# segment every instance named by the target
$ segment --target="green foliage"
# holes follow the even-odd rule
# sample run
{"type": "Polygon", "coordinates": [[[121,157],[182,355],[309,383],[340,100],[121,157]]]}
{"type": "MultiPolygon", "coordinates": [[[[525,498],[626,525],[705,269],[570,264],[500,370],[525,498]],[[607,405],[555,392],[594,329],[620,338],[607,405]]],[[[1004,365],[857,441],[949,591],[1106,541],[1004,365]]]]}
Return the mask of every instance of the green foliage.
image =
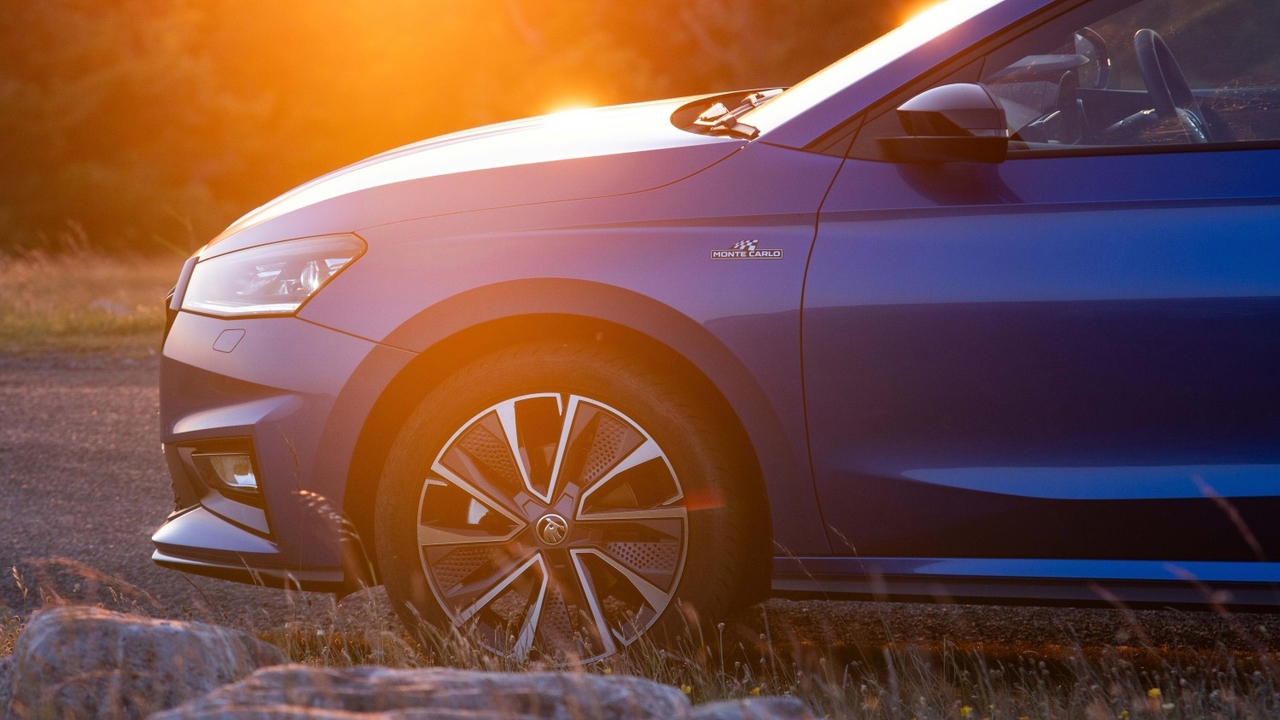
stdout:
{"type": "Polygon", "coordinates": [[[704,92],[793,83],[887,30],[906,14],[906,0],[657,0],[641,3],[618,0],[383,0],[358,3],[334,0],[7,0],[0,22],[0,250],[78,248],[82,237],[92,248],[151,252],[194,249],[239,215],[311,177],[382,150],[457,129],[546,112],[567,104],[601,105],[704,92]]]}

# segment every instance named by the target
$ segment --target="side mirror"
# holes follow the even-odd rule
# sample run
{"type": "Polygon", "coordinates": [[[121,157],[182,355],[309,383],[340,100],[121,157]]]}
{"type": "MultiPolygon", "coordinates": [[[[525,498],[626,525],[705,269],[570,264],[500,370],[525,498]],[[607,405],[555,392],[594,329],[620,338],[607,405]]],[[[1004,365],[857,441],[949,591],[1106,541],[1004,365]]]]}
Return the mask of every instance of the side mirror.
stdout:
{"type": "Polygon", "coordinates": [[[890,161],[905,163],[945,163],[956,162],[1001,163],[1007,158],[1009,138],[1004,109],[982,85],[971,83],[940,86],[921,93],[899,107],[897,112],[909,136],[880,138],[878,143],[890,161]]]}

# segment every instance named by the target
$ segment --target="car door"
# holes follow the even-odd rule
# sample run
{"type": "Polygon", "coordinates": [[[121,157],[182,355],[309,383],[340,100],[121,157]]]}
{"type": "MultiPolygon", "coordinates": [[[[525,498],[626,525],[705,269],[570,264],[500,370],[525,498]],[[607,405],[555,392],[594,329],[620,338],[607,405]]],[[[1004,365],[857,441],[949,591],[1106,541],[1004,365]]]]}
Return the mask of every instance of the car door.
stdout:
{"type": "MultiPolygon", "coordinates": [[[[825,524],[836,552],[867,558],[982,558],[1027,567],[1025,560],[1152,560],[1147,570],[1131,564],[1130,578],[1171,562],[1262,560],[1280,553],[1280,326],[1280,107],[1270,102],[1280,83],[1280,10],[1267,0],[1096,2],[1024,30],[1008,43],[962,62],[953,80],[979,79],[1004,107],[1012,135],[1009,159],[1000,164],[888,162],[876,142],[904,131],[893,108],[930,84],[907,89],[889,104],[869,111],[822,209],[802,307],[804,380],[812,459],[825,524]],[[1208,132],[1199,139],[1175,116],[1157,118],[1134,38],[1154,29],[1180,63],[1208,132]]],[[[987,561],[983,573],[1019,574],[987,561]]]]}

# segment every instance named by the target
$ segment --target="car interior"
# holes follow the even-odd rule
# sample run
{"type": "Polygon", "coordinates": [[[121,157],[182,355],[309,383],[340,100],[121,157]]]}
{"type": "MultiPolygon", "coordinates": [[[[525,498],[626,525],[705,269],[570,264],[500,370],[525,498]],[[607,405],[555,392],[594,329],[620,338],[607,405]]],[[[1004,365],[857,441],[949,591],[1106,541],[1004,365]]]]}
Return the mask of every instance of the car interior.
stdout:
{"type": "Polygon", "coordinates": [[[1144,0],[1115,11],[1105,3],[1090,3],[1085,9],[1096,18],[1063,34],[1063,24],[1055,22],[1022,37],[985,58],[981,81],[1005,108],[1014,152],[1076,147],[1257,142],[1280,140],[1280,38],[1267,16],[1279,13],[1274,4],[1250,0],[1144,0]]]}
{"type": "Polygon", "coordinates": [[[930,89],[953,83],[980,83],[1002,107],[1009,127],[1008,158],[1053,155],[1086,155],[1240,147],[1265,147],[1280,140],[1280,2],[1254,0],[1092,0],[1049,20],[1018,29],[994,49],[958,58],[919,84],[904,89],[871,110],[862,124],[852,120],[815,149],[873,161],[896,161],[885,153],[880,140],[905,134],[897,107],[930,89]]]}

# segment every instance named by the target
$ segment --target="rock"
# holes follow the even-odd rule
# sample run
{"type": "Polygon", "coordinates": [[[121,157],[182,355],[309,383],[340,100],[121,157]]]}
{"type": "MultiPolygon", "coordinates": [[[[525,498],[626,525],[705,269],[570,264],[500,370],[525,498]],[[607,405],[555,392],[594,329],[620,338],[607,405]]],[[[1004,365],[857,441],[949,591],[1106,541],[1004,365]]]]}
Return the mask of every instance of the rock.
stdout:
{"type": "Polygon", "coordinates": [[[210,625],[149,619],[90,607],[63,607],[35,614],[17,640],[12,657],[13,718],[58,718],[62,720],[97,718],[138,720],[149,713],[170,708],[244,677],[263,666],[285,663],[281,650],[239,631],[210,625]]]}
{"type": "Polygon", "coordinates": [[[693,708],[691,720],[814,720],[814,716],[806,704],[798,699],[791,697],[762,697],[743,700],[735,700],[711,703],[693,708]]]}
{"type": "Polygon", "coordinates": [[[235,685],[228,685],[183,706],[152,716],[149,720],[815,720],[808,707],[796,698],[772,697],[714,703],[693,708],[678,689],[634,677],[557,673],[490,673],[441,669],[403,670],[370,667],[330,669],[294,665],[263,669],[235,685]]]}
{"type": "Polygon", "coordinates": [[[691,711],[687,698],[676,688],[637,678],[563,673],[493,673],[439,669],[406,670],[371,667],[331,669],[292,665],[261,670],[243,681],[219,689],[202,698],[153,716],[151,720],[293,719],[378,720],[598,720],[669,720],[688,717],[691,711]]]}

